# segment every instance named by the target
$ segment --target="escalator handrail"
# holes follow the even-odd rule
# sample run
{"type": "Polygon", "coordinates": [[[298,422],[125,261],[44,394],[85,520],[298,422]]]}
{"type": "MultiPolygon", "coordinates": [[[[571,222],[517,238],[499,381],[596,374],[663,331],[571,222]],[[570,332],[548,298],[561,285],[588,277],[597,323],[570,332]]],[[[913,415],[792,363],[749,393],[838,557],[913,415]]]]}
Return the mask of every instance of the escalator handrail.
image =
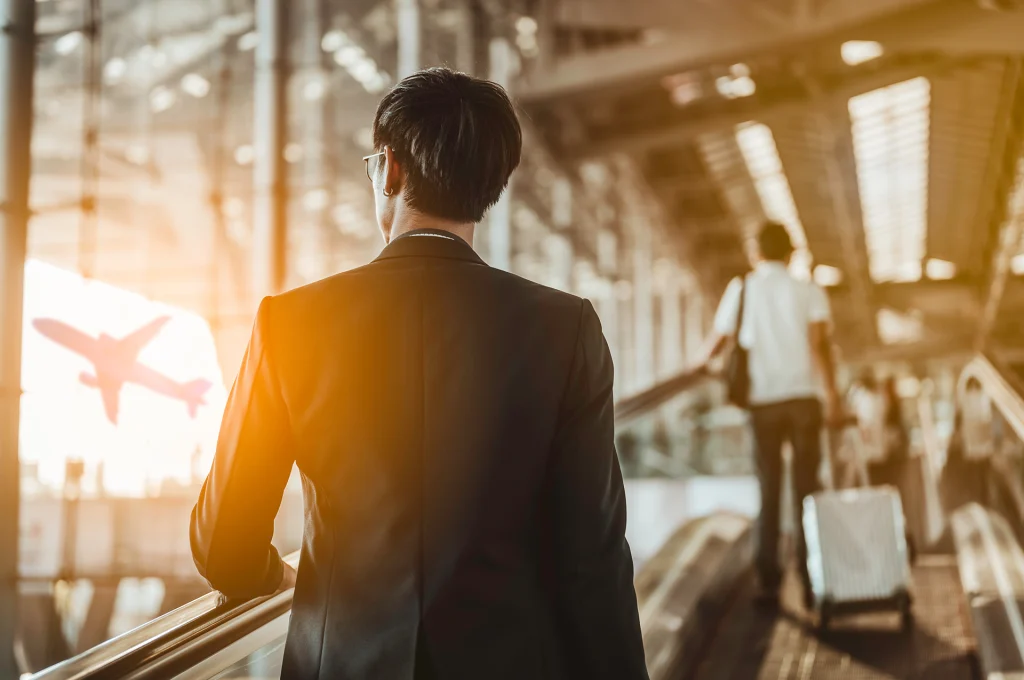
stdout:
{"type": "Polygon", "coordinates": [[[992,365],[994,369],[998,371],[1008,385],[1016,392],[1020,394],[1024,394],[1024,381],[1017,372],[1012,369],[1001,353],[990,350],[986,350],[980,355],[992,365]]]}
{"type": "Polygon", "coordinates": [[[122,680],[162,680],[176,676],[187,671],[203,660],[209,658],[250,634],[259,630],[290,611],[293,597],[293,589],[260,599],[256,606],[235,612],[229,617],[206,630],[176,641],[175,644],[140,667],[126,668],[124,672],[116,672],[106,677],[122,680]]]}
{"type": "MultiPolygon", "coordinates": [[[[30,676],[30,680],[76,680],[123,677],[130,672],[247,614],[254,614],[269,621],[290,608],[292,592],[286,592],[245,600],[231,600],[217,592],[208,593],[166,614],[96,646],[72,658],[30,676]]],[[[298,564],[299,554],[297,550],[285,557],[285,562],[294,567],[298,564]]]]}
{"type": "Polygon", "coordinates": [[[636,418],[647,414],[683,393],[720,379],[706,371],[697,369],[681,372],[671,377],[646,390],[626,398],[620,399],[615,405],[615,422],[617,426],[622,426],[636,418]]]}
{"type": "Polygon", "coordinates": [[[978,355],[964,368],[962,380],[972,377],[977,378],[986,394],[1002,415],[1007,423],[1024,442],[1024,387],[1012,372],[996,356],[987,353],[978,355]]]}
{"type": "MultiPolygon", "coordinates": [[[[978,379],[985,393],[1020,440],[1024,442],[1024,384],[997,355],[989,352],[976,356],[964,369],[961,381],[973,376],[978,379]]],[[[1012,506],[1014,524],[1018,527],[1024,527],[1024,481],[1020,480],[1011,470],[1007,460],[1001,456],[994,456],[992,462],[996,478],[1012,506]]]]}
{"type": "MultiPolygon", "coordinates": [[[[244,601],[228,600],[218,592],[209,593],[175,610],[32,676],[29,680],[96,680],[102,678],[121,678],[146,665],[171,657],[178,658],[183,652],[206,653],[211,646],[224,647],[251,628],[268,623],[290,609],[292,593],[288,592],[244,601]],[[227,625],[244,621],[244,625],[227,625]]],[[[680,394],[714,380],[713,376],[701,371],[686,371],[678,374],[642,392],[620,400],[614,406],[616,426],[620,426],[659,407],[680,394]]],[[[293,566],[297,566],[299,553],[295,552],[284,559],[293,566]]]]}

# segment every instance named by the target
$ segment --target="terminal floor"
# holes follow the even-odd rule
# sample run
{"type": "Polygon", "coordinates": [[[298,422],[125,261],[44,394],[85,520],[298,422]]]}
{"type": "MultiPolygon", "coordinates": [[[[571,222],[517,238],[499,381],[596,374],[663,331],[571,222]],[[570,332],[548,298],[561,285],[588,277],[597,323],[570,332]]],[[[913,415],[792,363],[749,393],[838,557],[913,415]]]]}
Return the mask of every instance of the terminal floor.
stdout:
{"type": "Polygon", "coordinates": [[[818,632],[815,618],[803,611],[796,577],[788,576],[779,612],[758,611],[753,601],[754,577],[746,578],[705,657],[693,676],[699,680],[972,680],[976,679],[975,648],[955,558],[944,556],[922,556],[914,570],[914,629],[902,632],[898,615],[885,613],[836,618],[826,633],[818,632]]]}

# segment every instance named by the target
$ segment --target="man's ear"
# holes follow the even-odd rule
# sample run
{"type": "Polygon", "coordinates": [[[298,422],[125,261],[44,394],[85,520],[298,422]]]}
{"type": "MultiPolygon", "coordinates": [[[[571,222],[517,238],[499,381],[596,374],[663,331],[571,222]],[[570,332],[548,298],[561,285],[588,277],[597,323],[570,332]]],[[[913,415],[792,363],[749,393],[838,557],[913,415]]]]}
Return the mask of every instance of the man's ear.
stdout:
{"type": "Polygon", "coordinates": [[[399,162],[391,147],[386,145],[384,148],[384,183],[383,190],[386,196],[393,196],[400,192],[404,186],[405,172],[403,165],[399,162]]]}

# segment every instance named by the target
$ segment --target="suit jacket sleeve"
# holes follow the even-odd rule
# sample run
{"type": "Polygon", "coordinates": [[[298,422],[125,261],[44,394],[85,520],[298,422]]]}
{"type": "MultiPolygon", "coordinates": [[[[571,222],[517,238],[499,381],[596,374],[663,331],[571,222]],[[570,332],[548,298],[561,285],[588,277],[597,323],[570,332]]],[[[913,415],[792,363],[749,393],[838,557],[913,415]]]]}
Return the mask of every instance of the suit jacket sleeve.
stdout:
{"type": "Polygon", "coordinates": [[[626,511],[624,487],[614,443],[613,376],[612,359],[597,316],[590,302],[583,303],[577,344],[552,458],[552,495],[558,617],[568,651],[568,664],[581,678],[626,680],[647,679],[647,674],[634,585],[632,556],[625,537],[626,511]]]}
{"type": "Polygon", "coordinates": [[[283,577],[283,564],[276,549],[271,544],[275,519],[294,460],[287,412],[275,374],[269,341],[271,298],[266,298],[260,306],[254,329],[237,378],[227,401],[213,465],[191,517],[191,546],[196,567],[212,587],[230,597],[246,598],[272,593],[283,577]]]}

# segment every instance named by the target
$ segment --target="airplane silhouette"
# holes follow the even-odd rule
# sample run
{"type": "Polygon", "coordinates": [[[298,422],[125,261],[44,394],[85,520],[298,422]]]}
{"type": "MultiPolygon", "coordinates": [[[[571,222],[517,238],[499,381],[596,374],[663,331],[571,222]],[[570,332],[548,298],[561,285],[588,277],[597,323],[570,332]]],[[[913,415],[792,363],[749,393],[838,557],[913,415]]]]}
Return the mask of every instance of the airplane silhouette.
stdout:
{"type": "Polygon", "coordinates": [[[138,384],[154,392],[186,402],[190,417],[195,418],[199,406],[205,404],[204,396],[213,384],[209,381],[201,379],[180,383],[138,362],[137,358],[143,348],[156,337],[169,318],[165,316],[155,319],[139,329],[121,339],[114,338],[104,333],[95,338],[75,328],[55,319],[41,318],[33,320],[32,324],[42,335],[89,360],[94,366],[94,373],[82,372],[78,378],[84,385],[96,388],[100,391],[107,417],[113,424],[117,425],[120,389],[127,382],[138,384]]]}

